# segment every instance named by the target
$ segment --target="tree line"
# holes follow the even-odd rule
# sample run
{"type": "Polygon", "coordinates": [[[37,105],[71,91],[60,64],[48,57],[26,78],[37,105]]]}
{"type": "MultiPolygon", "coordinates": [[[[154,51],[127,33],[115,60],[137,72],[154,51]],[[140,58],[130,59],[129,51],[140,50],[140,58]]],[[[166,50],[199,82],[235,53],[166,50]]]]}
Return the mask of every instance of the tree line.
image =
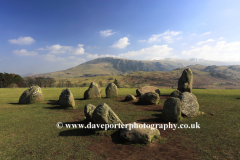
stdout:
{"type": "Polygon", "coordinates": [[[57,81],[53,78],[51,78],[47,77],[49,78],[41,77],[27,77],[25,78],[25,82],[29,87],[35,85],[36,85],[40,87],[46,87],[44,88],[49,87],[53,87],[53,84],[57,81]]]}
{"type": "Polygon", "coordinates": [[[13,84],[17,84],[19,86],[25,85],[23,83],[23,79],[20,75],[11,73],[10,74],[5,72],[6,73],[0,73],[0,88],[4,88],[8,87],[13,84]]]}

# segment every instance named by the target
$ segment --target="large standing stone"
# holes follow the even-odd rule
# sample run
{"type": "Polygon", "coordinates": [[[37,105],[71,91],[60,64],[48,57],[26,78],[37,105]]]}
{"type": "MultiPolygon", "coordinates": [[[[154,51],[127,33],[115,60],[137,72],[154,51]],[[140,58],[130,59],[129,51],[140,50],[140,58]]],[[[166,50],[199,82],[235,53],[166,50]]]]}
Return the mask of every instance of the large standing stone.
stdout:
{"type": "Polygon", "coordinates": [[[44,99],[44,94],[43,96],[42,91],[40,87],[38,86],[32,86],[31,88],[24,91],[21,96],[19,100],[19,103],[22,104],[31,104],[37,102],[43,101],[44,99]]]}
{"type": "Polygon", "coordinates": [[[178,122],[180,120],[181,114],[181,102],[179,98],[171,97],[169,98],[165,101],[164,106],[162,112],[162,119],[167,122],[178,122]]]}
{"type": "Polygon", "coordinates": [[[87,120],[92,121],[92,119],[93,113],[96,107],[95,106],[91,104],[86,104],[88,105],[85,105],[84,109],[84,113],[86,117],[87,120]]]}
{"type": "Polygon", "coordinates": [[[175,97],[181,99],[182,95],[182,93],[178,90],[174,90],[170,95],[171,97],[175,97]]]}
{"type": "Polygon", "coordinates": [[[95,82],[91,82],[90,87],[89,85],[88,91],[87,89],[84,93],[84,99],[99,98],[101,98],[101,87],[95,82]]]}
{"type": "Polygon", "coordinates": [[[181,92],[188,92],[192,93],[193,76],[192,72],[190,68],[188,68],[184,70],[181,77],[180,78],[178,82],[178,90],[181,92]]]}
{"type": "Polygon", "coordinates": [[[124,100],[125,101],[131,101],[136,100],[136,97],[133,95],[130,94],[126,96],[124,100]]]}
{"type": "Polygon", "coordinates": [[[145,86],[143,87],[142,87],[136,90],[137,97],[139,97],[148,92],[156,92],[160,97],[160,92],[158,88],[153,86],[145,86]]]}
{"type": "Polygon", "coordinates": [[[63,89],[59,97],[59,103],[62,108],[70,108],[68,109],[72,108],[75,108],[75,102],[74,97],[70,90],[68,89],[63,89]]]}
{"type": "Polygon", "coordinates": [[[105,103],[103,103],[96,107],[96,108],[93,113],[92,118],[93,122],[96,124],[123,124],[122,122],[109,106],[105,103]]]}
{"type": "Polygon", "coordinates": [[[199,110],[199,106],[196,96],[191,93],[187,92],[183,92],[183,93],[181,101],[182,105],[181,103],[181,110],[182,114],[188,117],[193,117],[197,115],[199,110]]]}
{"type": "Polygon", "coordinates": [[[106,88],[105,93],[106,93],[106,97],[109,98],[116,97],[118,95],[118,91],[117,87],[114,83],[110,83],[106,88]]]}
{"type": "Polygon", "coordinates": [[[139,97],[138,103],[142,104],[151,105],[157,105],[160,99],[159,95],[155,92],[148,92],[139,97]]]}
{"type": "Polygon", "coordinates": [[[124,128],[120,130],[120,138],[126,141],[134,143],[146,143],[144,144],[150,143],[152,142],[152,138],[156,136],[160,136],[160,134],[159,130],[155,128],[152,131],[151,128],[143,128],[143,124],[135,123],[129,123],[131,124],[126,124],[127,126],[127,128],[124,128]],[[132,126],[130,131],[130,125],[134,125],[132,126]]]}

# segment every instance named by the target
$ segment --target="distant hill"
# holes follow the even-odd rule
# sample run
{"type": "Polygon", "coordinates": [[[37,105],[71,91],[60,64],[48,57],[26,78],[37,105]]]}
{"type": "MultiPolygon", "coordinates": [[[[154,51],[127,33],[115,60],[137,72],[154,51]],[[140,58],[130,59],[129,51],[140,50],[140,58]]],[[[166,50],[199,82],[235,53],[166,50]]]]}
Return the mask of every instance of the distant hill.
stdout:
{"type": "Polygon", "coordinates": [[[20,76],[24,77],[33,76],[39,74],[35,72],[30,72],[32,73],[25,74],[20,76]]]}
{"type": "MultiPolygon", "coordinates": [[[[125,59],[119,58],[108,57],[104,58],[100,58],[89,61],[79,65],[75,67],[69,68],[70,69],[43,74],[34,75],[39,76],[55,78],[71,78],[86,77],[90,77],[106,75],[123,75],[135,72],[142,71],[146,72],[155,71],[163,71],[165,72],[173,70],[179,68],[181,68],[197,64],[204,64],[198,66],[201,71],[206,68],[206,67],[202,65],[206,65],[211,64],[211,61],[199,60],[195,59],[189,60],[175,59],[153,60],[135,60],[125,59]]],[[[229,69],[228,74],[233,76],[235,74],[240,77],[238,73],[238,69],[239,69],[237,65],[236,66],[228,67],[224,67],[229,69]]],[[[226,72],[219,70],[218,71],[219,72],[226,72]]],[[[211,69],[212,72],[214,69],[211,69]]],[[[205,70],[208,72],[210,71],[205,70]]]]}

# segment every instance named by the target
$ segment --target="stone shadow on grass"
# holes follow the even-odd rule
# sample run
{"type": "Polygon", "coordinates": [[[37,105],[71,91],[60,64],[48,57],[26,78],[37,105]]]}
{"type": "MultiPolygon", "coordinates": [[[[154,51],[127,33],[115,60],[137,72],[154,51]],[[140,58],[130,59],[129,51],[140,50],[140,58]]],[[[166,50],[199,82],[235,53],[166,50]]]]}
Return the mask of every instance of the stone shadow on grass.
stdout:
{"type": "Polygon", "coordinates": [[[76,129],[66,130],[59,133],[59,136],[87,136],[94,135],[95,133],[93,129],[83,128],[80,128],[76,129]]]}
{"type": "Polygon", "coordinates": [[[86,100],[83,98],[74,98],[74,100],[86,100]]]}
{"type": "Polygon", "coordinates": [[[72,129],[74,127],[70,126],[71,128],[71,129],[60,132],[59,135],[60,136],[86,136],[93,135],[95,134],[95,130],[93,129],[83,128],[79,128],[79,125],[76,124],[82,124],[85,126],[89,123],[89,121],[85,119],[86,120],[71,122],[67,122],[63,123],[63,127],[65,128],[67,123],[68,124],[70,125],[72,124],[74,125],[75,123],[77,127],[76,129],[72,129]]]}
{"type": "Polygon", "coordinates": [[[120,136],[120,129],[115,132],[111,134],[112,142],[116,144],[125,144],[126,142],[121,139],[120,136]]]}
{"type": "Polygon", "coordinates": [[[157,117],[159,118],[155,118],[143,119],[137,120],[136,124],[137,123],[139,122],[148,123],[164,123],[166,122],[161,119],[161,118],[157,117]]]}
{"type": "Polygon", "coordinates": [[[65,109],[63,108],[62,108],[58,102],[58,100],[49,100],[49,102],[45,104],[49,104],[54,106],[50,107],[44,107],[42,108],[49,109],[65,109]]]}
{"type": "Polygon", "coordinates": [[[24,105],[26,104],[14,103],[9,103],[7,104],[18,105],[24,105]]]}
{"type": "Polygon", "coordinates": [[[236,99],[240,99],[240,98],[236,98],[236,99]]]}

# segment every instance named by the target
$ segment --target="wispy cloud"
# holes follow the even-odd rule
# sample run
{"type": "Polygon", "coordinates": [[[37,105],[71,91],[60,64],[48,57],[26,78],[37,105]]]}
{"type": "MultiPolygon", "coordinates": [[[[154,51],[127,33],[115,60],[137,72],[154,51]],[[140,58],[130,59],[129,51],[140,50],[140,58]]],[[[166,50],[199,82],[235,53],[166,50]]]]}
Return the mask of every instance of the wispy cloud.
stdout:
{"type": "Polygon", "coordinates": [[[211,34],[210,30],[209,32],[206,32],[200,35],[202,36],[206,35],[211,34]]]}
{"type": "Polygon", "coordinates": [[[117,57],[119,56],[106,54],[105,55],[91,54],[88,53],[87,56],[87,58],[92,59],[100,58],[105,57],[117,57]]]}
{"type": "Polygon", "coordinates": [[[191,49],[182,51],[182,54],[188,56],[192,57],[192,56],[209,60],[222,61],[240,61],[239,52],[240,54],[240,41],[229,43],[228,43],[225,41],[220,41],[215,44],[217,45],[205,45],[201,47],[191,49]]]}
{"type": "Polygon", "coordinates": [[[144,42],[148,42],[145,40],[139,40],[137,41],[143,43],[144,42]]]}
{"type": "Polygon", "coordinates": [[[42,50],[48,50],[49,52],[49,54],[65,54],[65,53],[69,54],[80,55],[86,53],[83,51],[85,51],[83,47],[85,45],[81,44],[77,44],[79,45],[77,47],[67,46],[61,46],[60,44],[56,44],[51,46],[47,46],[44,48],[40,48],[36,50],[44,51],[42,50]]]}
{"type": "Polygon", "coordinates": [[[9,42],[13,44],[24,45],[28,45],[33,43],[36,41],[31,37],[20,37],[17,39],[10,39],[9,42]]]}
{"type": "Polygon", "coordinates": [[[100,31],[100,35],[104,37],[107,37],[112,35],[116,33],[117,32],[112,32],[112,30],[103,30],[105,31],[100,31]]]}
{"type": "Polygon", "coordinates": [[[163,33],[155,35],[152,35],[151,38],[148,39],[148,41],[149,43],[157,41],[165,40],[166,42],[171,43],[173,42],[173,38],[178,35],[182,33],[181,31],[175,32],[177,31],[170,31],[168,30],[163,33]]]}
{"type": "Polygon", "coordinates": [[[116,48],[121,48],[121,49],[126,47],[126,46],[130,44],[128,41],[129,41],[128,37],[124,37],[120,39],[111,46],[109,47],[116,48]]]}
{"type": "Polygon", "coordinates": [[[222,40],[223,38],[224,37],[220,37],[219,40],[222,40]]]}
{"type": "Polygon", "coordinates": [[[14,50],[13,53],[19,56],[37,56],[38,54],[38,52],[32,51],[27,51],[26,49],[23,49],[19,50],[14,50]]]}
{"type": "Polygon", "coordinates": [[[73,54],[78,55],[84,54],[84,50],[85,51],[83,47],[85,45],[81,44],[78,44],[78,45],[77,49],[73,52],[73,54]]]}
{"type": "Polygon", "coordinates": [[[140,50],[136,51],[130,51],[126,53],[120,54],[119,53],[118,57],[127,58],[131,57],[135,58],[138,57],[138,59],[142,57],[142,59],[149,59],[157,57],[166,57],[170,55],[171,55],[171,51],[174,49],[171,48],[167,46],[169,45],[155,45],[153,46],[148,48],[144,48],[140,50]]]}
{"type": "Polygon", "coordinates": [[[199,45],[200,45],[211,42],[212,42],[216,41],[212,39],[209,39],[205,41],[201,41],[196,44],[199,45]]]}

